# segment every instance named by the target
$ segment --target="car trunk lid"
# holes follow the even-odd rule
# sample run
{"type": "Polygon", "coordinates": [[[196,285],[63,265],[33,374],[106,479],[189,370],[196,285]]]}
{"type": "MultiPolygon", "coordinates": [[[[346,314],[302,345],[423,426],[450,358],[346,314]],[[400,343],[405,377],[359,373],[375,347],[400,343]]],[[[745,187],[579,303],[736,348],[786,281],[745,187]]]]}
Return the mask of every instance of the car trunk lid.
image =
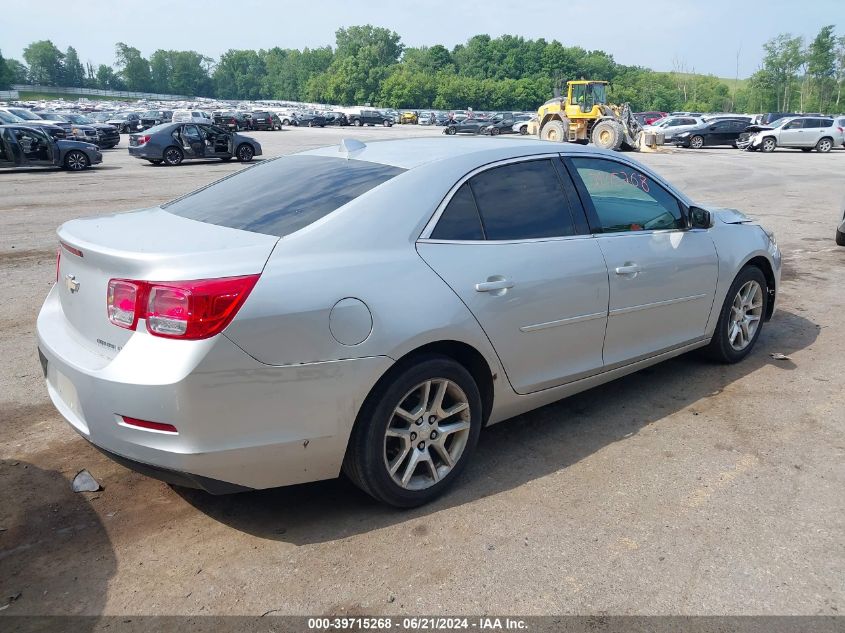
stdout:
{"type": "Polygon", "coordinates": [[[151,281],[177,281],[221,278],[261,273],[278,237],[223,227],[176,216],[157,207],[123,214],[75,220],[62,225],[59,230],[60,256],[57,272],[59,297],[65,317],[81,343],[91,350],[112,359],[132,336],[133,331],[112,325],[107,316],[107,296],[109,280],[115,278],[151,281]]]}

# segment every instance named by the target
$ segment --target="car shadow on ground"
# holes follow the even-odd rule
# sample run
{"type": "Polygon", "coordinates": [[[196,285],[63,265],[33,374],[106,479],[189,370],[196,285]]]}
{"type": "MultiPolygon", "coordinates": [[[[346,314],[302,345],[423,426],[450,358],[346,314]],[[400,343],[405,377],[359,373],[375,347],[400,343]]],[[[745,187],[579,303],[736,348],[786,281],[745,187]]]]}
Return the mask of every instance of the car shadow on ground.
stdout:
{"type": "Polygon", "coordinates": [[[715,364],[695,352],[659,364],[634,374],[485,429],[473,459],[456,485],[443,497],[424,507],[402,511],[384,507],[343,479],[225,496],[213,496],[200,491],[176,488],[177,493],[203,513],[235,529],[266,539],[285,541],[298,545],[335,540],[410,520],[508,490],[568,467],[610,444],[625,440],[647,425],[708,398],[720,395],[725,387],[769,364],[784,373],[796,369],[790,360],[773,360],[772,353],[790,354],[809,346],[817,339],[819,326],[793,312],[780,311],[772,322],[766,324],[755,349],[743,362],[733,365],[715,364]]]}
{"type": "MultiPolygon", "coordinates": [[[[109,535],[91,502],[101,493],[73,493],[70,482],[61,472],[43,469],[22,460],[0,459],[0,585],[0,607],[4,616],[22,616],[52,614],[72,615],[101,613],[105,607],[110,581],[117,571],[117,561],[109,535]]],[[[22,631],[71,630],[47,619],[10,620],[10,630],[22,631]]],[[[94,630],[95,620],[81,618],[73,622],[73,631],[94,630]]]]}
{"type": "MultiPolygon", "coordinates": [[[[226,165],[237,164],[244,167],[261,162],[267,159],[261,158],[256,158],[246,163],[233,159],[228,161],[224,161],[218,158],[202,159],[189,159],[184,161],[176,167],[191,165],[216,165],[221,166],[226,165]]],[[[171,166],[162,163],[158,164],[147,163],[141,166],[147,168],[167,168],[171,166]]]]}

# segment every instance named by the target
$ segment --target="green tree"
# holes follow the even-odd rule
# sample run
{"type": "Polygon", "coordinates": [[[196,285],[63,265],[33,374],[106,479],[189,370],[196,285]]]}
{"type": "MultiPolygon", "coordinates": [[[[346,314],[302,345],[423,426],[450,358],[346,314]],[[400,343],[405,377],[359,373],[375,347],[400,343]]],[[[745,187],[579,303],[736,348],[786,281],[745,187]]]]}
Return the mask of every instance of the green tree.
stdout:
{"type": "Polygon", "coordinates": [[[151,89],[151,74],[149,61],[142,57],[139,49],[129,46],[121,41],[116,44],[116,66],[118,70],[118,74],[126,86],[126,90],[133,91],[145,92],[151,89]]]}
{"type": "Polygon", "coordinates": [[[49,40],[40,40],[32,43],[24,49],[23,56],[29,67],[29,78],[32,83],[53,86],[61,85],[64,75],[64,54],[49,40]]]}
{"type": "Polygon", "coordinates": [[[229,50],[222,55],[213,75],[213,80],[217,96],[226,99],[258,99],[264,96],[264,80],[267,70],[264,59],[265,55],[261,50],[262,55],[252,50],[229,50]]]}
{"type": "Polygon", "coordinates": [[[69,46],[66,51],[64,61],[64,85],[71,87],[83,87],[85,79],[85,70],[79,59],[77,52],[74,47],[69,46]]]}
{"type": "Polygon", "coordinates": [[[121,79],[114,71],[112,67],[104,64],[100,64],[96,72],[96,83],[98,88],[104,90],[123,90],[125,87],[121,79]]]}
{"type": "Polygon", "coordinates": [[[12,70],[10,69],[0,51],[0,90],[7,90],[13,82],[13,77],[12,70]]]}
{"type": "Polygon", "coordinates": [[[777,111],[789,111],[791,104],[794,108],[794,101],[798,72],[804,62],[803,41],[801,37],[794,37],[785,32],[764,43],[764,53],[763,68],[766,72],[766,80],[768,85],[774,93],[775,107],[777,111]]]}
{"type": "Polygon", "coordinates": [[[835,83],[836,65],[836,51],[837,39],[834,33],[835,28],[832,24],[823,27],[809,45],[806,53],[807,67],[807,75],[811,82],[810,90],[815,99],[813,103],[814,109],[824,112],[830,104],[835,83]]]}

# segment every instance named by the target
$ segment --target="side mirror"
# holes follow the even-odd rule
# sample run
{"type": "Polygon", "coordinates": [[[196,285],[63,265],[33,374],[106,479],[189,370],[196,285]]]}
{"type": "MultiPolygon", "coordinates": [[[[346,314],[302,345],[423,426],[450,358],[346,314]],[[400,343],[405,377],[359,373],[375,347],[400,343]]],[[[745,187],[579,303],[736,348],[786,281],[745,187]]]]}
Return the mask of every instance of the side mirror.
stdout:
{"type": "Polygon", "coordinates": [[[689,216],[691,228],[708,229],[712,227],[712,217],[710,212],[699,207],[691,207],[689,210],[689,216]]]}

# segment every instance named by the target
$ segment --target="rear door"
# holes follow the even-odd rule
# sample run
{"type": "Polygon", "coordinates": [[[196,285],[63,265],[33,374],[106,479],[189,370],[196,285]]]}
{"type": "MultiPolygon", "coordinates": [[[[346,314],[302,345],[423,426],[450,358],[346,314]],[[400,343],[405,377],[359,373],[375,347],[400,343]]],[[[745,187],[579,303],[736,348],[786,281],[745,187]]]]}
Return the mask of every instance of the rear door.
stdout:
{"type": "Polygon", "coordinates": [[[641,170],[609,158],[573,157],[565,161],[573,175],[609,272],[609,312],[603,354],[605,368],[609,369],[669,350],[703,338],[715,292],[718,268],[718,258],[708,230],[688,229],[681,203],[655,180],[641,170]]]}
{"type": "Polygon", "coordinates": [[[11,130],[9,128],[0,131],[0,168],[11,168],[16,166],[15,156],[12,150],[11,144],[9,140],[12,136],[11,130]]]}
{"type": "Polygon", "coordinates": [[[607,317],[608,288],[607,271],[597,241],[588,234],[584,216],[574,216],[565,187],[572,189],[571,182],[561,178],[558,157],[522,159],[484,169],[465,181],[452,194],[432,229],[427,229],[417,247],[421,256],[467,305],[496,349],[512,387],[519,393],[527,393],[559,385],[601,371],[601,352],[607,317]]]}
{"type": "Polygon", "coordinates": [[[182,126],[179,133],[182,147],[186,158],[201,158],[205,156],[205,142],[199,130],[198,126],[191,124],[187,124],[182,126]]]}

